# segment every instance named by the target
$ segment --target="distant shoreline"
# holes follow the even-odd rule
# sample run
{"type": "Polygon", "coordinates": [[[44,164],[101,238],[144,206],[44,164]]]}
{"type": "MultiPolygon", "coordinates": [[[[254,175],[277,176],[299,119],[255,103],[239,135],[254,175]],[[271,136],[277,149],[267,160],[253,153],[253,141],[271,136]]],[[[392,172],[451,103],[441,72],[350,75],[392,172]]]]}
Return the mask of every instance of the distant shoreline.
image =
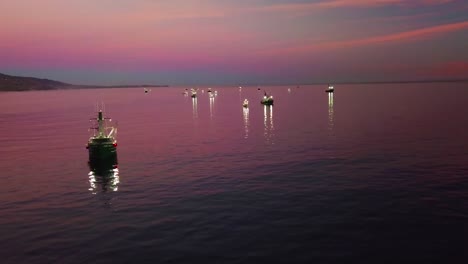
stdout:
{"type": "Polygon", "coordinates": [[[6,88],[0,86],[0,92],[17,92],[38,91],[48,91],[69,90],[92,89],[99,89],[132,88],[160,88],[169,87],[169,85],[131,85],[109,86],[104,86],[82,85],[68,85],[66,86],[59,86],[51,88],[50,87],[40,88],[30,88],[24,87],[12,89],[6,88]]]}
{"type": "Polygon", "coordinates": [[[400,84],[421,83],[445,83],[464,82],[468,82],[468,79],[463,79],[453,80],[447,79],[449,80],[423,80],[403,81],[365,81],[345,82],[325,82],[315,83],[301,84],[304,85],[318,85],[337,84],[396,84],[400,83],[400,84]]]}
{"type": "Polygon", "coordinates": [[[71,88],[65,88],[68,89],[84,89],[103,88],[150,88],[165,87],[169,87],[169,85],[111,85],[107,86],[99,85],[71,85],[71,88]]]}
{"type": "MultiPolygon", "coordinates": [[[[161,84],[150,85],[146,84],[142,85],[78,85],[60,82],[52,80],[29,77],[12,76],[0,73],[0,92],[15,91],[32,91],[55,90],[87,89],[127,88],[150,88],[171,87],[168,85],[159,85],[161,84]]],[[[441,79],[437,80],[421,80],[399,81],[364,81],[342,82],[324,82],[296,84],[241,84],[241,86],[288,86],[293,85],[293,86],[316,85],[327,85],[331,84],[336,85],[371,84],[400,84],[423,83],[456,83],[458,82],[463,83],[468,82],[468,79],[441,79]]],[[[224,86],[238,86],[233,84],[234,85],[221,85],[224,86]]],[[[182,87],[189,86],[191,85],[180,85],[182,87]]],[[[194,85],[197,86],[209,86],[207,85],[194,85]]]]}
{"type": "Polygon", "coordinates": [[[168,85],[150,85],[146,84],[142,85],[79,85],[66,83],[47,79],[36,78],[32,77],[27,77],[13,76],[0,73],[0,91],[31,91],[54,90],[62,90],[79,89],[114,88],[147,88],[168,87],[168,85]]]}

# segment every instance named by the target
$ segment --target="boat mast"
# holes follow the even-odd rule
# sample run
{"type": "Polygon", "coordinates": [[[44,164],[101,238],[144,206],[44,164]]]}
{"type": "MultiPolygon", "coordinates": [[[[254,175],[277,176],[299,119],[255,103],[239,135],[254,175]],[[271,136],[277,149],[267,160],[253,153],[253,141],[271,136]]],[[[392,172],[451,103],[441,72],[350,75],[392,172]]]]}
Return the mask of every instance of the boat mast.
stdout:
{"type": "Polygon", "coordinates": [[[98,137],[105,137],[105,135],[104,120],[102,110],[100,110],[98,114],[98,137]]]}

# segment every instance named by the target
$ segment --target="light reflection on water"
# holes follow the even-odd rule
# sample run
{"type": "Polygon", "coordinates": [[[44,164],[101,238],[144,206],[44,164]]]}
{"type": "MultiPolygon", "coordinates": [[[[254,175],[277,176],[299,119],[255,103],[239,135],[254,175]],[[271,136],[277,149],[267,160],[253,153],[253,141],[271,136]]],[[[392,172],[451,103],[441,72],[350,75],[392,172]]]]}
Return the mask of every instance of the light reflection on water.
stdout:
{"type": "Polygon", "coordinates": [[[194,121],[196,119],[198,119],[198,112],[197,97],[193,97],[195,98],[192,98],[192,103],[193,117],[194,121]]]}
{"type": "Polygon", "coordinates": [[[330,133],[334,132],[333,131],[334,125],[334,94],[332,93],[328,93],[328,128],[330,133]]]}
{"type": "Polygon", "coordinates": [[[119,170],[116,164],[105,164],[101,166],[91,165],[90,163],[90,170],[88,174],[89,178],[89,185],[90,185],[89,189],[93,194],[97,194],[99,192],[118,191],[118,185],[120,182],[119,170]]]}
{"type": "Polygon", "coordinates": [[[210,105],[209,103],[210,109],[209,107],[210,111],[210,117],[212,120],[214,113],[214,109],[215,99],[214,94],[213,96],[211,92],[209,100],[210,105]]]}
{"type": "Polygon", "coordinates": [[[244,128],[245,133],[244,138],[246,139],[248,138],[249,130],[249,108],[245,108],[244,106],[243,110],[243,114],[244,128]]]}
{"type": "Polygon", "coordinates": [[[273,105],[264,105],[264,136],[267,142],[273,144],[274,144],[274,132],[273,113],[273,105]]]}

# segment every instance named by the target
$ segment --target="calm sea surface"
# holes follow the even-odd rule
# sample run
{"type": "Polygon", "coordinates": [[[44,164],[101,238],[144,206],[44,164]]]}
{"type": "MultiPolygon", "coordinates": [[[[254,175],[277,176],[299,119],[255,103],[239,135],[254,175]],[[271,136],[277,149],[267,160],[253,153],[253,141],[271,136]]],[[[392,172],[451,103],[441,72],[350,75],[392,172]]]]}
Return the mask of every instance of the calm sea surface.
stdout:
{"type": "Polygon", "coordinates": [[[213,87],[219,94],[214,100],[200,90],[196,100],[181,94],[186,87],[154,88],[146,95],[142,89],[97,89],[0,93],[0,263],[417,263],[468,263],[468,83],[337,85],[334,96],[325,93],[326,86],[313,86],[255,87],[213,87]],[[118,167],[106,173],[91,171],[85,146],[89,136],[89,117],[95,117],[95,102],[104,102],[106,115],[118,121],[118,167]],[[274,107],[264,107],[259,103],[265,89],[275,97],[274,107]],[[245,97],[251,102],[248,111],[241,107],[245,97]]]}

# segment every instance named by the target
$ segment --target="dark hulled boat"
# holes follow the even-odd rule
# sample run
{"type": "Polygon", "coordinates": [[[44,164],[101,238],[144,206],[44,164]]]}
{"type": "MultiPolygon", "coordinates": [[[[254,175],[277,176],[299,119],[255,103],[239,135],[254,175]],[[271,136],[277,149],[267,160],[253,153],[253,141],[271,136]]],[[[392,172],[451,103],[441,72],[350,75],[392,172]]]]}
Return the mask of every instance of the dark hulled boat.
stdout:
{"type": "Polygon", "coordinates": [[[263,99],[261,100],[261,104],[266,105],[273,105],[274,101],[273,96],[269,95],[265,92],[264,95],[263,99]]]}
{"type": "Polygon", "coordinates": [[[111,124],[112,120],[109,118],[104,118],[102,110],[99,110],[97,118],[91,118],[90,120],[93,124],[91,128],[93,133],[90,137],[86,146],[89,152],[89,158],[90,162],[95,162],[111,160],[117,160],[117,150],[116,152],[117,144],[116,136],[117,132],[117,127],[111,124]]]}

